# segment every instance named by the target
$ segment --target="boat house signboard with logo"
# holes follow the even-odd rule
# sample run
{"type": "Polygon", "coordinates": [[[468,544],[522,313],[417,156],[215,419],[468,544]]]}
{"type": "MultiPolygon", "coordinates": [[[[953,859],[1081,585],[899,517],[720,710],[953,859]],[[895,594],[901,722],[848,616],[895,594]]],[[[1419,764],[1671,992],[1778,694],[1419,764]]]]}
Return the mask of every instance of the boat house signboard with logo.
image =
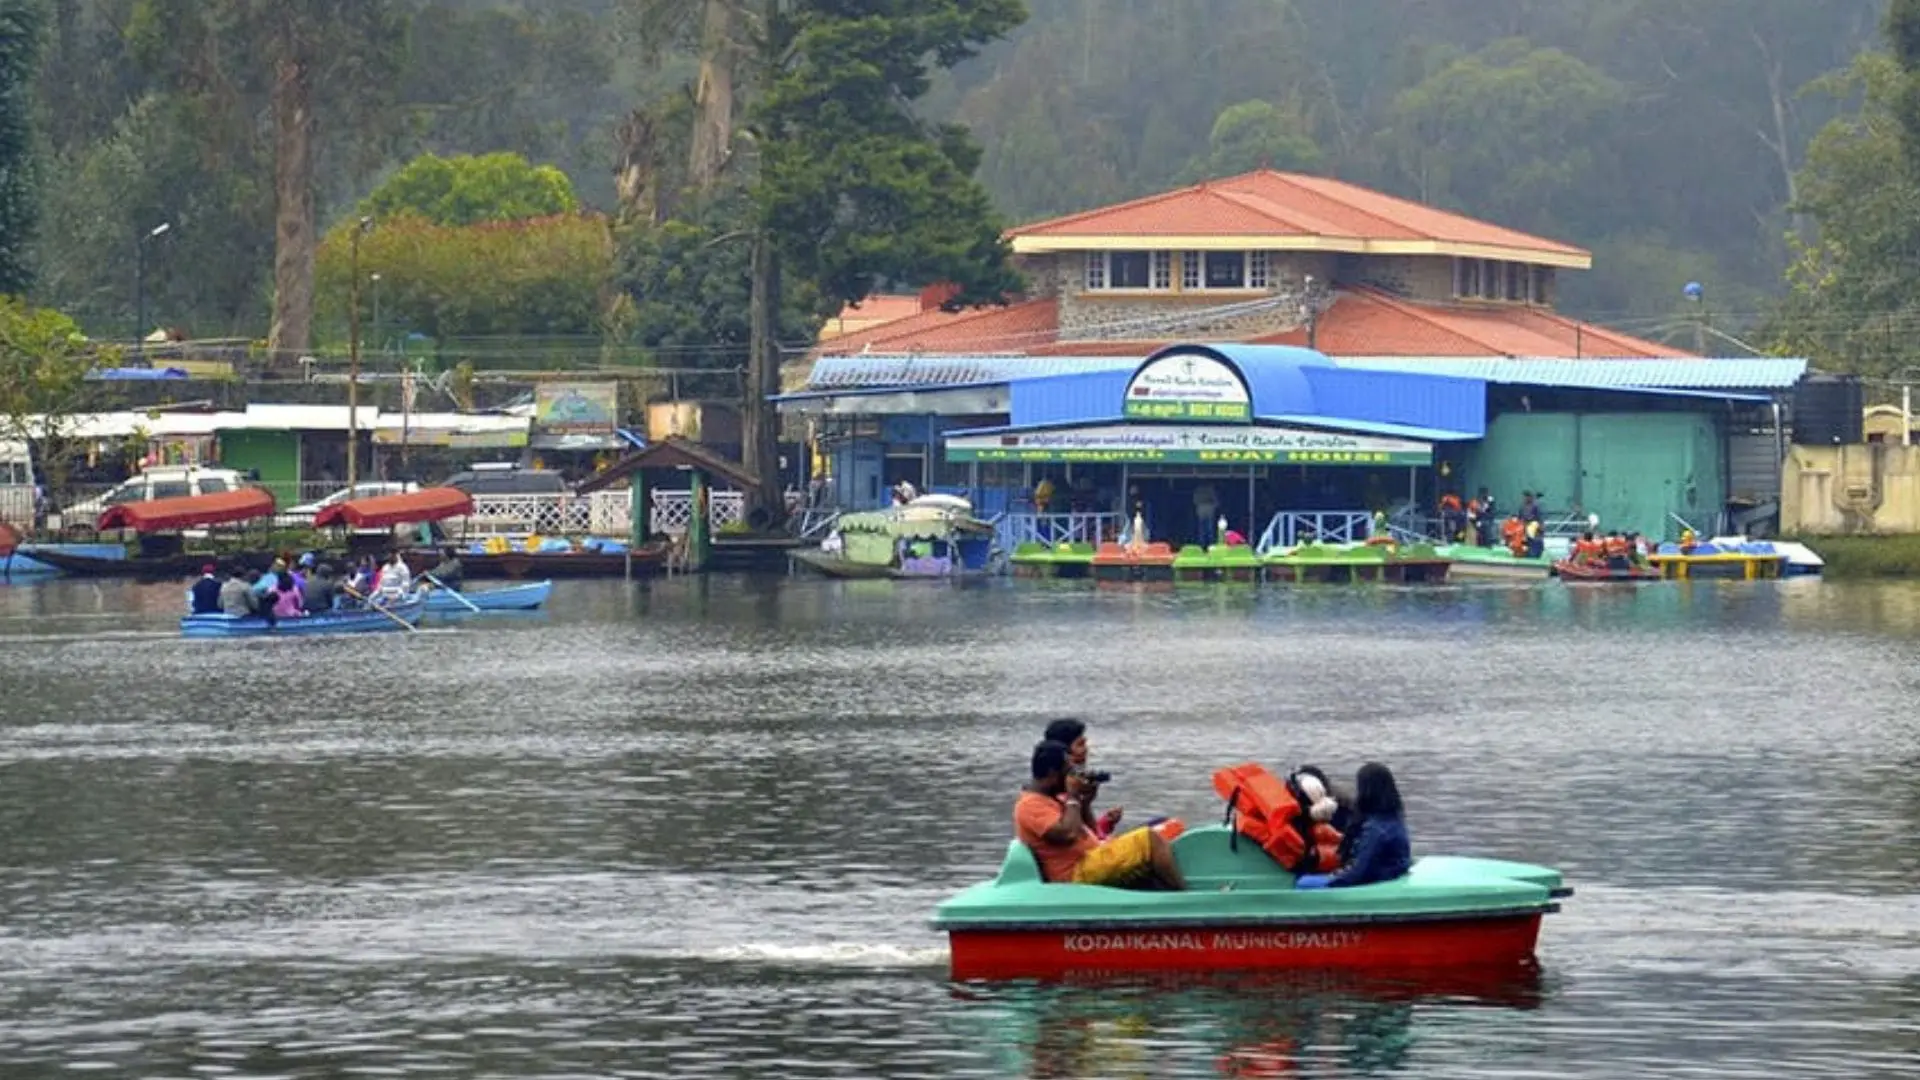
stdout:
{"type": "Polygon", "coordinates": [[[1144,363],[1128,383],[1122,412],[1129,419],[1251,423],[1252,419],[1251,393],[1239,371],[1223,359],[1191,352],[1159,356],[1144,363]]]}

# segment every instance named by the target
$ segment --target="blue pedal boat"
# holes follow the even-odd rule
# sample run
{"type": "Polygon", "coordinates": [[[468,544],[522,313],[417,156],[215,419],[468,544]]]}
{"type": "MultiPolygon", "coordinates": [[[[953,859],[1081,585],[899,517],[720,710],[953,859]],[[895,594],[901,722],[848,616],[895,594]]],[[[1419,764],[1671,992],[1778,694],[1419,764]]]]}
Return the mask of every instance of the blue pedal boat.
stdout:
{"type": "Polygon", "coordinates": [[[181,620],[181,630],[184,637],[208,639],[307,636],[359,633],[398,632],[417,625],[426,608],[425,601],[414,599],[384,605],[386,613],[372,609],[344,609],[296,618],[281,618],[270,625],[266,619],[256,616],[239,617],[219,614],[185,616],[181,620]]]}
{"type": "Polygon", "coordinates": [[[536,610],[543,606],[552,590],[552,580],[547,580],[473,591],[461,591],[456,594],[445,589],[433,588],[426,593],[426,611],[433,614],[473,614],[477,613],[536,610]],[[462,597],[473,606],[461,602],[462,597]]]}

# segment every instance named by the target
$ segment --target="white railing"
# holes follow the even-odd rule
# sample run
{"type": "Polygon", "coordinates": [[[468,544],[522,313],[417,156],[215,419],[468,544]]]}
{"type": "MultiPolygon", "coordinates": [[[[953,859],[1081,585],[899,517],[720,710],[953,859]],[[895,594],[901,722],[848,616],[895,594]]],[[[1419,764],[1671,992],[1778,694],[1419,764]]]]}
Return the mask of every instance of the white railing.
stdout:
{"type": "Polygon", "coordinates": [[[518,494],[514,495],[477,495],[473,497],[474,509],[467,522],[467,533],[485,535],[584,535],[590,531],[591,504],[589,498],[571,495],[518,494]]]}
{"type": "Polygon", "coordinates": [[[1325,543],[1360,543],[1371,536],[1371,515],[1363,511],[1289,512],[1283,511],[1274,516],[1255,548],[1263,554],[1276,548],[1285,548],[1309,541],[1325,543]]]}
{"type": "Polygon", "coordinates": [[[615,489],[596,492],[590,496],[589,527],[593,535],[607,537],[625,537],[631,529],[631,489],[615,489]]]}
{"type": "MultiPolygon", "coordinates": [[[[655,534],[678,536],[686,533],[693,511],[691,491],[668,491],[656,490],[649,493],[652,504],[650,527],[655,534]]],[[[713,532],[743,519],[744,514],[744,493],[737,491],[711,490],[709,494],[709,529],[713,532]]]]}
{"type": "Polygon", "coordinates": [[[1012,552],[1025,543],[1039,543],[1050,546],[1066,543],[1084,543],[1097,545],[1110,531],[1116,533],[1126,525],[1120,515],[1111,513],[1078,513],[1056,514],[1009,513],[1002,516],[997,523],[998,540],[1003,551],[1012,552]]]}

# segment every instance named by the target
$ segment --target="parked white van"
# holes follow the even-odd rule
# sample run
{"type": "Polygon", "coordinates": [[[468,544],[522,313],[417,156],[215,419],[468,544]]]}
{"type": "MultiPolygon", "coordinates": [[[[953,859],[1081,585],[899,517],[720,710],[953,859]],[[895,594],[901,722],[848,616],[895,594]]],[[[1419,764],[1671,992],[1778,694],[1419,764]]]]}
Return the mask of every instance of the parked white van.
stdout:
{"type": "Polygon", "coordinates": [[[131,478],[98,497],[68,506],[64,511],[66,523],[73,526],[92,525],[108,507],[125,503],[226,492],[252,486],[245,475],[232,469],[201,466],[154,466],[131,478]]]}

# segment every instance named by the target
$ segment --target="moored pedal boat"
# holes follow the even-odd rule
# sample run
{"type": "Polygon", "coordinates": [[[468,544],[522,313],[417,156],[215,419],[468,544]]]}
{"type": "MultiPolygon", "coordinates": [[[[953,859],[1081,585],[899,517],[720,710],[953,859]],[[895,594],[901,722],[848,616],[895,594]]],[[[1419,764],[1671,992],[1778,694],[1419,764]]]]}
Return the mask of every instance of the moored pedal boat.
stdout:
{"type": "Polygon", "coordinates": [[[1570,894],[1558,872],[1546,867],[1477,858],[1432,855],[1417,860],[1408,874],[1394,881],[1349,888],[1295,890],[1293,877],[1258,846],[1223,825],[1189,829],[1171,842],[1173,853],[1190,887],[1181,893],[1042,882],[1035,858],[1018,840],[1011,843],[997,878],[969,888],[939,906],[932,925],[950,936],[952,976],[957,979],[1059,979],[1089,972],[1208,972],[1327,969],[1398,973],[1448,969],[1518,967],[1533,961],[1542,916],[1558,910],[1557,899],[1570,894]]]}

